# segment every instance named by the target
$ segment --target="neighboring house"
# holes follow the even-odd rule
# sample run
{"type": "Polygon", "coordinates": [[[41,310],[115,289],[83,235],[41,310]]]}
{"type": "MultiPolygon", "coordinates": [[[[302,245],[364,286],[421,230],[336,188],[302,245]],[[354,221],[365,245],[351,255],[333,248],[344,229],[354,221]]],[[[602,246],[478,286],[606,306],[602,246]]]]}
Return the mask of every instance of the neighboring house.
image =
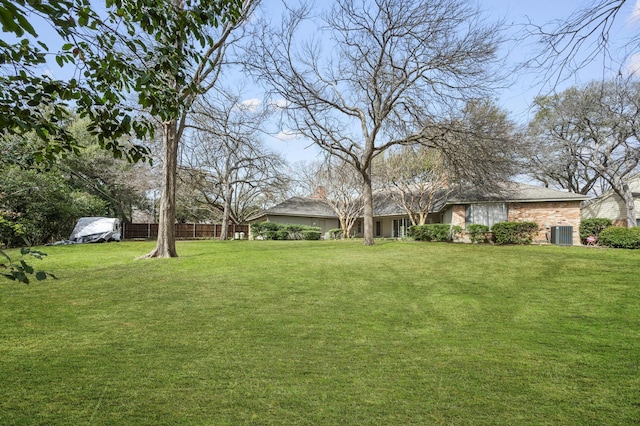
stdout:
{"type": "MultiPolygon", "coordinates": [[[[615,226],[627,226],[626,213],[626,207],[624,202],[621,197],[611,189],[600,196],[584,202],[582,206],[582,219],[597,218],[606,218],[611,219],[615,226]]],[[[630,178],[628,184],[633,194],[637,224],[640,225],[640,174],[637,174],[630,178]]]]}
{"type": "MultiPolygon", "coordinates": [[[[434,206],[427,219],[427,223],[444,223],[461,226],[464,230],[469,223],[482,224],[490,226],[497,222],[510,221],[531,221],[539,224],[539,234],[533,239],[537,242],[546,242],[552,226],[573,226],[573,244],[579,244],[580,204],[588,198],[583,195],[564,192],[552,189],[517,183],[509,183],[494,194],[480,193],[476,191],[458,191],[439,204],[434,206]]],[[[320,226],[324,234],[330,229],[339,227],[337,217],[329,207],[316,197],[295,197],[268,209],[257,221],[267,220],[280,223],[293,223],[320,226]]],[[[379,192],[374,195],[374,237],[396,238],[405,236],[411,224],[407,214],[383,193],[379,192]]],[[[354,227],[355,235],[362,234],[362,219],[354,227]]]]}
{"type": "Polygon", "coordinates": [[[296,224],[320,227],[322,233],[326,237],[329,230],[333,229],[340,228],[339,220],[333,210],[327,204],[317,197],[293,197],[265,211],[250,222],[262,222],[266,221],[283,224],[296,224]]]}

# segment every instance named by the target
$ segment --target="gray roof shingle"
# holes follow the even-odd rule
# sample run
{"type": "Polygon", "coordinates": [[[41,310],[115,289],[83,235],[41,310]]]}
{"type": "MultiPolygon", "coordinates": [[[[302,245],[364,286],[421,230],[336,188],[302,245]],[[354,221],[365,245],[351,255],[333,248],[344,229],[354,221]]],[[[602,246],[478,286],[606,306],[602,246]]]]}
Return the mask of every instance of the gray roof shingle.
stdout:
{"type": "Polygon", "coordinates": [[[293,197],[266,210],[265,215],[294,216],[317,217],[329,217],[333,218],[337,216],[328,204],[317,198],[305,197],[293,197]]]}
{"type": "MultiPolygon", "coordinates": [[[[485,193],[476,188],[468,188],[457,191],[446,200],[435,204],[430,211],[435,212],[443,210],[446,206],[454,204],[466,204],[484,202],[533,202],[556,201],[583,201],[589,198],[585,195],[572,193],[520,183],[508,182],[493,193],[485,193]]],[[[266,210],[263,215],[294,216],[332,218],[337,217],[332,208],[319,198],[309,197],[293,197],[266,210]]],[[[377,191],[373,196],[374,216],[402,216],[407,214],[391,198],[387,193],[377,191]]]]}

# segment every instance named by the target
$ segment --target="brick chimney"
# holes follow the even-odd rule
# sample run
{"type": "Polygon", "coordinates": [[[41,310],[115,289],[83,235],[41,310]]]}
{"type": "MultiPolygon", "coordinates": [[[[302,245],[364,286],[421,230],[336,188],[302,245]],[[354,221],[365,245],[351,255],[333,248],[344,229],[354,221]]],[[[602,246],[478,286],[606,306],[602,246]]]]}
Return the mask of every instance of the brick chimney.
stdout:
{"type": "Polygon", "coordinates": [[[319,186],[316,189],[316,193],[310,198],[318,199],[322,199],[320,200],[326,199],[327,195],[327,192],[325,187],[323,186],[319,186]]]}

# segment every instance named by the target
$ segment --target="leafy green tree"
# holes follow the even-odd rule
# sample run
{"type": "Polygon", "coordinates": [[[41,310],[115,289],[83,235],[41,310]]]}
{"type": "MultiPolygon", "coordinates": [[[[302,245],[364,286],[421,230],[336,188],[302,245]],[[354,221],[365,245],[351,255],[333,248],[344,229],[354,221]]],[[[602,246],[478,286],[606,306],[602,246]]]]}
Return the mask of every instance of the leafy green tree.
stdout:
{"type": "Polygon", "coordinates": [[[4,224],[0,238],[0,245],[8,247],[37,245],[68,238],[78,218],[84,216],[102,216],[107,212],[106,204],[99,198],[72,188],[69,183],[55,168],[50,170],[38,169],[25,169],[15,166],[7,166],[0,171],[0,217],[4,224]]]}
{"type": "Polygon", "coordinates": [[[148,208],[146,192],[152,188],[151,167],[145,163],[131,163],[122,159],[114,158],[111,154],[100,147],[98,141],[87,129],[87,121],[76,117],[75,121],[69,125],[69,131],[83,146],[79,154],[72,154],[58,160],[52,168],[58,169],[60,173],[72,188],[78,191],[98,198],[104,203],[106,210],[105,214],[111,217],[116,217],[124,221],[132,221],[133,208],[148,208]]]}
{"type": "Polygon", "coordinates": [[[0,95],[0,132],[4,135],[23,135],[33,131],[42,141],[34,155],[37,161],[54,160],[62,153],[76,151],[80,145],[64,127],[69,115],[69,106],[74,105],[80,115],[89,119],[91,131],[95,133],[104,148],[112,151],[117,156],[125,156],[133,162],[145,157],[148,152],[143,146],[134,144],[123,146],[119,142],[122,136],[136,136],[141,138],[153,132],[153,123],[143,118],[138,118],[133,108],[126,106],[126,92],[140,84],[148,70],[138,67],[138,61],[123,61],[119,51],[124,47],[138,51],[144,56],[145,49],[130,43],[121,44],[117,32],[110,31],[120,22],[132,22],[125,26],[129,30],[134,28],[131,18],[117,2],[107,1],[106,17],[99,16],[88,0],[53,0],[46,2],[27,0],[0,0],[0,21],[4,33],[12,34],[7,39],[0,41],[0,83],[3,89],[0,95]],[[61,67],[66,64],[76,65],[76,76],[67,80],[55,79],[38,71],[46,62],[51,55],[61,67]],[[62,45],[50,49],[31,23],[38,18],[49,23],[60,38],[62,45]]]}
{"type": "Polygon", "coordinates": [[[96,135],[102,147],[133,161],[147,157],[148,149],[134,143],[123,145],[123,136],[143,138],[151,135],[159,122],[162,129],[165,152],[163,159],[164,179],[160,215],[161,228],[157,248],[148,256],[176,256],[173,223],[175,216],[175,193],[177,149],[184,127],[187,112],[195,97],[212,87],[226,42],[242,16],[247,16],[255,2],[239,0],[164,0],[151,2],[144,0],[107,0],[104,9],[98,12],[88,0],[52,0],[46,3],[28,0],[0,0],[0,22],[4,31],[18,38],[28,35],[15,43],[0,42],[0,55],[3,64],[0,82],[4,88],[0,97],[0,130],[6,134],[23,134],[33,130],[45,142],[37,155],[38,159],[55,159],[60,153],[78,150],[78,143],[61,124],[68,117],[67,108],[72,103],[81,117],[87,117],[90,122],[88,129],[96,135]],[[49,21],[64,43],[54,57],[59,65],[75,64],[78,77],[63,81],[37,75],[37,68],[46,62],[51,49],[38,38],[38,34],[28,18],[37,16],[49,21]],[[210,35],[211,28],[220,26],[224,29],[216,40],[210,35]],[[130,93],[135,94],[135,106],[128,105],[130,93]],[[144,109],[146,114],[137,114],[137,109],[144,109]]]}

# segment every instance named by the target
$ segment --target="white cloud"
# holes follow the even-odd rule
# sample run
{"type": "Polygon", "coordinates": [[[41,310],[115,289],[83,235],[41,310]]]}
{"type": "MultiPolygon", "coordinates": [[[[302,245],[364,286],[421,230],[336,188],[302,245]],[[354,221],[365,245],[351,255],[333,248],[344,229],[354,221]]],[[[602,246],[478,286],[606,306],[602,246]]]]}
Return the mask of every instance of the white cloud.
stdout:
{"type": "Polygon", "coordinates": [[[274,136],[274,137],[279,140],[284,141],[288,141],[296,139],[300,136],[299,133],[289,130],[283,130],[274,136]]]}
{"type": "Polygon", "coordinates": [[[631,74],[636,76],[640,75],[640,53],[636,53],[629,58],[629,61],[627,65],[627,71],[631,74]]]}
{"type": "Polygon", "coordinates": [[[241,102],[239,106],[240,109],[244,110],[253,111],[257,111],[263,102],[261,100],[256,98],[251,98],[253,99],[248,99],[241,102]]]}
{"type": "Polygon", "coordinates": [[[636,0],[636,3],[631,15],[631,21],[636,21],[640,20],[640,0],[636,0]]]}
{"type": "Polygon", "coordinates": [[[283,109],[287,108],[288,107],[290,103],[286,100],[281,98],[271,102],[271,106],[276,108],[283,109]]]}

